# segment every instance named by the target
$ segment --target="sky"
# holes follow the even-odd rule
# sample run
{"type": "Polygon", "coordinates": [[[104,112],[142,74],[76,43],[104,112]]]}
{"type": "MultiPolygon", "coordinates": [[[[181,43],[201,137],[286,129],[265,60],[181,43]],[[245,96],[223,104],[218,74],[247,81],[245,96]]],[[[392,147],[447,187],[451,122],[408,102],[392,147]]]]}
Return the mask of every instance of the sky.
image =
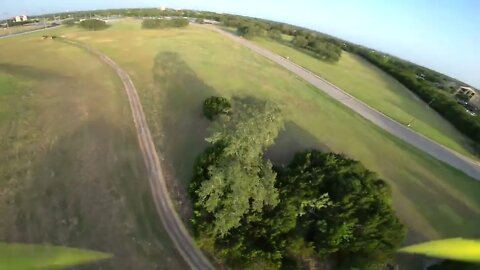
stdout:
{"type": "Polygon", "coordinates": [[[244,15],[284,22],[312,29],[403,58],[410,61],[430,68],[480,88],[480,0],[304,0],[243,0],[239,1],[227,0],[91,0],[62,0],[18,0],[14,1],[0,0],[0,17],[3,18],[21,14],[38,14],[65,11],[133,7],[166,7],[204,10],[244,15]]]}

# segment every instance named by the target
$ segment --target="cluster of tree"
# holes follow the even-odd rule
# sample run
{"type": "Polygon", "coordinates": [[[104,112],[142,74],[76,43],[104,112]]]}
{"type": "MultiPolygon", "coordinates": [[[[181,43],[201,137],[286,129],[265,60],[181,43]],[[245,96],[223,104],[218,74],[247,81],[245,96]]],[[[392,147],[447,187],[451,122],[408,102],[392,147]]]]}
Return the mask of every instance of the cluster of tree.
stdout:
{"type": "Polygon", "coordinates": [[[386,183],[358,162],[339,154],[319,152],[315,150],[298,153],[287,168],[275,168],[263,155],[266,148],[272,145],[283,124],[281,112],[277,106],[269,102],[252,99],[233,99],[232,110],[227,113],[219,109],[215,118],[212,136],[207,139],[212,145],[198,159],[194,169],[194,175],[189,189],[194,206],[193,226],[196,237],[202,248],[224,259],[226,263],[237,266],[254,266],[277,269],[281,267],[300,268],[308,261],[330,262],[339,267],[356,267],[360,269],[379,269],[390,261],[396,249],[404,238],[405,230],[392,210],[390,192],[386,183]]]}
{"type": "Polygon", "coordinates": [[[81,27],[88,30],[94,30],[92,31],[102,30],[108,28],[109,26],[105,21],[97,19],[88,19],[80,22],[79,25],[81,27]]]}
{"type": "Polygon", "coordinates": [[[469,263],[450,260],[444,260],[436,264],[429,266],[427,270],[480,270],[480,264],[469,263]]]}
{"type": "Polygon", "coordinates": [[[208,98],[204,101],[203,108],[203,112],[206,117],[211,120],[216,116],[223,114],[228,114],[231,109],[231,105],[227,98],[221,97],[213,96],[208,98]]]}
{"type": "Polygon", "coordinates": [[[291,43],[296,47],[301,49],[305,49],[313,53],[313,56],[322,60],[336,62],[341,58],[342,49],[339,45],[334,42],[332,42],[330,38],[323,37],[315,34],[310,34],[306,35],[298,34],[293,39],[291,43]]]}
{"type": "Polygon", "coordinates": [[[466,113],[464,107],[457,103],[456,98],[449,93],[438,88],[431,82],[418,75],[417,70],[414,65],[398,59],[363,48],[350,48],[350,50],[359,55],[386,72],[396,79],[428,104],[460,131],[476,143],[480,142],[480,118],[472,116],[466,113]]]}
{"type": "Polygon", "coordinates": [[[170,19],[147,19],[143,20],[142,25],[143,28],[150,29],[157,29],[178,27],[184,27],[188,26],[189,22],[187,19],[179,18],[172,18],[170,19]]]}
{"type": "Polygon", "coordinates": [[[225,26],[237,28],[237,33],[245,38],[250,39],[256,36],[265,36],[278,41],[282,41],[282,34],[291,35],[295,36],[290,44],[296,48],[309,52],[313,56],[322,60],[327,61],[334,62],[338,61],[341,56],[342,48],[342,43],[338,40],[315,31],[286,24],[254,18],[230,15],[225,15],[222,17],[218,18],[225,26]]]}

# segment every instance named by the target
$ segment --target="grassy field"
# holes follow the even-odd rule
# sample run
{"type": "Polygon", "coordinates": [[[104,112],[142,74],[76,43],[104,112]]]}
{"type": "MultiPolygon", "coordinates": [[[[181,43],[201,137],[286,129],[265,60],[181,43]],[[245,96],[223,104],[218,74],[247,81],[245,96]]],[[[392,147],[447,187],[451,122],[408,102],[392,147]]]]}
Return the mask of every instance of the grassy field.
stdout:
{"type": "Polygon", "coordinates": [[[371,64],[355,55],[343,51],[340,61],[334,64],[321,61],[284,44],[258,37],[255,42],[272,51],[277,53],[306,68],[328,80],[369,105],[401,123],[406,124],[415,119],[411,127],[418,132],[462,154],[473,157],[469,146],[469,141],[450,124],[398,82],[371,64]]]}
{"type": "Polygon", "coordinates": [[[288,72],[246,49],[215,33],[192,26],[182,30],[141,30],[139,21],[123,21],[102,32],[90,32],[79,30],[66,34],[71,38],[91,44],[111,56],[130,73],[140,93],[159,151],[165,158],[171,173],[183,182],[172,182],[175,193],[181,199],[183,189],[190,176],[192,165],[196,156],[206,145],[203,138],[208,132],[208,122],[202,117],[201,104],[204,98],[210,95],[237,96],[252,96],[273,100],[281,104],[288,120],[286,129],[281,135],[275,147],[268,152],[277,163],[286,163],[296,150],[312,147],[341,152],[360,160],[369,168],[376,171],[392,185],[395,206],[403,221],[407,222],[415,239],[478,235],[479,220],[470,218],[480,214],[480,183],[426,155],[385,133],[288,72]]]}
{"type": "MultiPolygon", "coordinates": [[[[191,175],[194,159],[207,146],[203,138],[208,134],[209,122],[202,116],[201,105],[204,99],[210,95],[235,96],[251,96],[273,100],[282,106],[287,120],[286,128],[268,154],[276,163],[285,164],[296,151],[312,147],[344,153],[363,162],[370,169],[376,171],[391,184],[396,211],[410,229],[409,242],[458,236],[470,237],[479,236],[480,219],[472,218],[480,215],[480,183],[428,156],[387,134],[290,73],[219,34],[192,26],[182,29],[160,30],[141,30],[139,21],[127,20],[114,23],[108,30],[93,32],[84,31],[77,28],[62,28],[49,31],[92,45],[107,54],[120,64],[131,76],[138,89],[159,152],[169,173],[170,187],[184,217],[188,217],[188,203],[185,197],[185,188],[191,175]]],[[[129,181],[118,184],[132,195],[138,193],[129,181]]],[[[122,117],[124,124],[132,121],[123,112],[110,117],[122,117]]],[[[28,42],[39,38],[34,34],[17,40],[28,42]]],[[[90,155],[101,162],[107,162],[106,157],[90,155]]],[[[112,100],[101,99],[98,103],[111,104],[112,100]]],[[[117,149],[125,149],[126,142],[120,146],[120,141],[117,149]]],[[[93,81],[74,78],[84,83],[93,81]]],[[[7,56],[14,60],[14,53],[7,56]]],[[[17,79],[10,83],[19,83],[17,79]]],[[[135,162],[139,162],[135,153],[135,162]]],[[[108,141],[108,145],[116,142],[108,141]]]]}
{"type": "Polygon", "coordinates": [[[17,26],[6,28],[0,28],[0,36],[17,33],[22,32],[39,29],[43,27],[43,25],[26,25],[22,26],[17,26]]]}
{"type": "Polygon", "coordinates": [[[93,269],[181,269],[185,267],[174,251],[162,228],[152,202],[144,165],[140,154],[126,97],[120,81],[112,71],[95,57],[75,47],[53,40],[40,39],[42,32],[28,35],[0,40],[0,241],[11,243],[46,243],[113,253],[114,258],[94,265],[93,269]]]}

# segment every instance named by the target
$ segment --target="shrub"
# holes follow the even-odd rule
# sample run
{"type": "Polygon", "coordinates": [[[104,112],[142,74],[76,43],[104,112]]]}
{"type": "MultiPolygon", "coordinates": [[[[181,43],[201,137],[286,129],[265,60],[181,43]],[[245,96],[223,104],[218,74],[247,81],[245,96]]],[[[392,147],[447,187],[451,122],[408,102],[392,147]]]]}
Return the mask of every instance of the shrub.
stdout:
{"type": "Polygon", "coordinates": [[[228,114],[231,110],[231,105],[229,101],[225,98],[223,97],[219,97],[213,96],[209,98],[208,98],[204,101],[203,110],[204,115],[209,119],[211,120],[216,116],[220,114],[228,114]]]}
{"type": "Polygon", "coordinates": [[[98,31],[96,30],[101,30],[105,29],[109,27],[107,23],[105,21],[97,19],[86,19],[88,20],[81,21],[79,25],[83,28],[89,30],[98,31]]]}

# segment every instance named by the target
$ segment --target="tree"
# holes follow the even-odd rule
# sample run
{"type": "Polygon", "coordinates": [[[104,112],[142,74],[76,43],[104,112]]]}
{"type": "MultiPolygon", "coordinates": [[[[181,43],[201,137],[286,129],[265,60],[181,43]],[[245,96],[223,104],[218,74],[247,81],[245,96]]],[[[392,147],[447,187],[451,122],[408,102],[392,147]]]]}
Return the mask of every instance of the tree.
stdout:
{"type": "Polygon", "coordinates": [[[278,185],[279,191],[291,193],[280,197],[289,197],[293,200],[297,200],[296,204],[305,205],[306,209],[299,208],[298,225],[297,229],[304,237],[306,242],[311,243],[319,256],[332,255],[340,263],[348,267],[358,267],[362,269],[374,269],[391,259],[396,249],[403,240],[405,233],[404,227],[395,215],[390,203],[390,194],[387,184],[373,173],[365,168],[358,162],[339,154],[323,153],[315,150],[297,154],[292,162],[284,172],[280,174],[278,185]],[[315,201],[323,196],[328,196],[328,201],[315,201]]]}
{"type": "Polygon", "coordinates": [[[281,31],[276,29],[273,29],[268,32],[268,37],[274,40],[277,40],[278,41],[282,39],[282,35],[281,31]]]}
{"type": "Polygon", "coordinates": [[[204,19],[200,18],[196,18],[195,21],[195,23],[199,24],[203,24],[204,23],[204,19]]]}
{"type": "Polygon", "coordinates": [[[213,96],[208,98],[204,101],[203,108],[203,112],[206,117],[211,120],[215,117],[221,114],[228,114],[231,110],[231,105],[229,101],[226,98],[222,97],[217,97],[213,96]]]}
{"type": "MultiPolygon", "coordinates": [[[[209,233],[215,236],[225,236],[230,230],[239,226],[242,218],[248,215],[253,215],[262,211],[264,207],[274,207],[278,202],[278,193],[274,186],[276,175],[270,162],[263,159],[263,151],[272,144],[283,124],[281,113],[278,107],[270,102],[248,98],[246,99],[234,99],[232,115],[220,117],[214,128],[213,135],[207,139],[214,146],[221,149],[215,156],[215,160],[208,166],[208,172],[205,179],[194,179],[192,182],[199,187],[195,191],[195,196],[198,200],[199,206],[214,217],[209,233]]],[[[205,169],[200,168],[205,176],[205,169]]]]}
{"type": "Polygon", "coordinates": [[[306,37],[305,36],[297,35],[297,37],[296,35],[292,41],[292,44],[295,46],[300,48],[304,48],[308,46],[308,41],[306,37]]]}
{"type": "Polygon", "coordinates": [[[253,37],[258,36],[262,34],[262,29],[254,24],[248,23],[244,24],[243,24],[237,28],[237,33],[241,36],[247,39],[252,39],[253,37]]]}
{"type": "Polygon", "coordinates": [[[105,29],[109,27],[107,23],[105,21],[97,19],[88,19],[80,22],[79,26],[88,30],[92,30],[94,31],[101,30],[105,29]]]}

